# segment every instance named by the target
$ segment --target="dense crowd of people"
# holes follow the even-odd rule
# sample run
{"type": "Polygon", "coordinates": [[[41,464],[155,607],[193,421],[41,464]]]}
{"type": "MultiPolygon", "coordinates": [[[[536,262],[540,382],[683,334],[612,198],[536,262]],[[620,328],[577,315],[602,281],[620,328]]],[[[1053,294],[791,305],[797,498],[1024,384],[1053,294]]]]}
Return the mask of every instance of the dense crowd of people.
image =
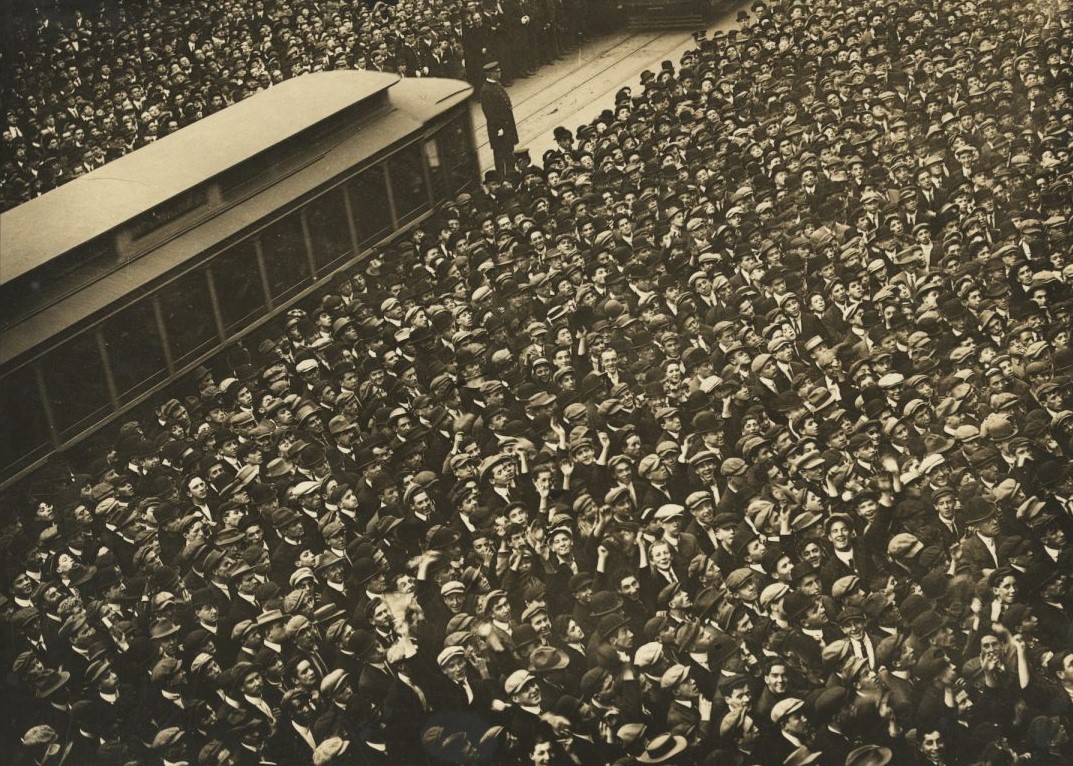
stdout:
{"type": "Polygon", "coordinates": [[[740,766],[1057,766],[1073,759],[1073,615],[1070,591],[1073,521],[1073,311],[1070,15],[1059,3],[815,2],[755,3],[740,30],[697,36],[697,47],[626,88],[592,124],[556,131],[558,148],[498,173],[344,276],[264,339],[198,370],[189,388],[116,432],[111,450],[4,503],[5,694],[18,762],[42,764],[656,764],[740,766]]]}
{"type": "Polygon", "coordinates": [[[7,51],[2,59],[3,107],[0,210],[15,206],[287,78],[314,71],[350,69],[397,72],[405,76],[456,77],[480,84],[483,65],[492,58],[502,62],[507,80],[529,74],[576,45],[586,35],[604,30],[617,22],[609,0],[402,0],[396,3],[248,0],[199,0],[104,3],[104,2],[24,4],[4,32],[7,51]]]}

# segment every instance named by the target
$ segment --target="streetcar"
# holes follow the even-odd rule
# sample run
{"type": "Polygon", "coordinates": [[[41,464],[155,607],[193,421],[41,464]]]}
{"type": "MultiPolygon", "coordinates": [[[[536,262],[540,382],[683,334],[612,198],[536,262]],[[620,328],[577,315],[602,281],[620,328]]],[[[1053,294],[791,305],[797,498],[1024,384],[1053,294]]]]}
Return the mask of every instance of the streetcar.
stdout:
{"type": "Polygon", "coordinates": [[[478,183],[478,163],[470,107],[471,86],[461,81],[356,71],[332,71],[308,74],[280,83],[0,215],[0,486],[6,486],[36,468],[54,452],[81,441],[290,308],[376,249],[420,223],[441,204],[478,183]]]}

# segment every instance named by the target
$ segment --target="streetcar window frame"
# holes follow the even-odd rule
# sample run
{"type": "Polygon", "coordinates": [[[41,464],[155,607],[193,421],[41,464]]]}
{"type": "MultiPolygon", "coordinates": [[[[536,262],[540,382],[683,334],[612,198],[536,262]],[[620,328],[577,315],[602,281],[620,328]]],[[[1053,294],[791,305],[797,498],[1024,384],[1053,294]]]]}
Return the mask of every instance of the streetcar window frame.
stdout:
{"type": "Polygon", "coordinates": [[[94,324],[49,351],[40,362],[48,404],[57,436],[61,440],[73,438],[87,429],[87,424],[92,424],[116,409],[109,383],[110,374],[101,349],[100,324],[94,324]],[[79,414],[72,417],[72,409],[79,414]]]}
{"type": "Polygon", "coordinates": [[[305,204],[281,216],[276,218],[246,241],[256,239],[260,248],[262,269],[270,295],[270,306],[286,302],[295,295],[303,291],[315,279],[308,239],[302,217],[305,204]]]}
{"type": "Polygon", "coordinates": [[[116,396],[120,404],[131,401],[168,378],[171,367],[155,304],[155,295],[149,295],[127,305],[104,320],[98,325],[102,334],[108,362],[115,385],[116,396]],[[124,354],[122,361],[111,353],[113,348],[131,347],[129,340],[116,338],[126,333],[138,333],[143,336],[134,347],[138,348],[138,354],[124,354]],[[153,360],[160,360],[150,369],[139,369],[150,360],[150,353],[153,360]],[[129,369],[129,374],[121,377],[120,373],[129,369]],[[148,315],[143,317],[135,316],[140,312],[148,315]]]}

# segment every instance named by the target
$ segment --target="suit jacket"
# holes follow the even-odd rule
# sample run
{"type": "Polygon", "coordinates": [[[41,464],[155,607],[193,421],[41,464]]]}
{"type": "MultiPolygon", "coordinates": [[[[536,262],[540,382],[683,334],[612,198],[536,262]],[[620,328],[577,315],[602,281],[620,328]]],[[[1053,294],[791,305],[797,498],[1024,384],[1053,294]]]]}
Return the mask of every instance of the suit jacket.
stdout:
{"type": "Polygon", "coordinates": [[[511,732],[518,740],[524,752],[529,752],[538,737],[554,739],[554,733],[550,725],[540,717],[520,708],[515,706],[506,713],[507,723],[507,731],[511,732]]]}
{"type": "Polygon", "coordinates": [[[231,602],[227,615],[227,619],[231,626],[244,620],[255,620],[261,612],[261,608],[253,604],[242,597],[236,596],[231,602]]]}
{"type": "Polygon", "coordinates": [[[826,199],[828,190],[828,185],[823,178],[817,180],[815,185],[810,191],[802,186],[800,190],[811,213],[816,214],[821,210],[823,202],[826,199]]]}
{"type": "MultiPolygon", "coordinates": [[[[279,723],[278,729],[266,745],[265,755],[278,764],[292,763],[301,763],[311,760],[314,751],[294,727],[289,719],[283,718],[279,723]]],[[[310,732],[316,742],[318,738],[310,732]]]]}
{"type": "MultiPolygon", "coordinates": [[[[633,373],[628,370],[619,370],[617,376],[618,382],[627,385],[631,390],[635,391],[639,390],[637,380],[633,373]]],[[[609,375],[601,371],[600,376],[605,382],[606,386],[611,387],[613,383],[609,375]]]]}
{"type": "Polygon", "coordinates": [[[927,533],[926,537],[922,538],[930,543],[937,544],[945,550],[949,550],[953,545],[961,540],[964,534],[964,530],[963,526],[955,522],[954,527],[955,531],[953,533],[947,526],[937,519],[935,519],[926,525],[927,533]]]}
{"type": "Polygon", "coordinates": [[[149,694],[143,706],[142,719],[146,724],[150,724],[155,727],[155,731],[173,726],[183,727],[189,718],[188,713],[190,705],[190,700],[182,700],[182,708],[177,702],[164,698],[159,689],[154,689],[149,694]]]}
{"type": "Polygon", "coordinates": [[[781,764],[796,748],[783,734],[781,729],[776,727],[765,734],[757,743],[757,747],[754,751],[754,758],[757,762],[767,764],[781,764]]]}
{"type": "Polygon", "coordinates": [[[753,714],[759,721],[770,721],[770,715],[771,711],[780,700],[790,695],[788,692],[778,697],[765,686],[762,689],[753,707],[753,714]]]}
{"type": "Polygon", "coordinates": [[[371,706],[374,710],[378,710],[392,685],[396,679],[387,672],[378,667],[366,665],[362,670],[357,687],[357,694],[363,702],[371,706]]]}
{"type": "Polygon", "coordinates": [[[823,753],[824,758],[830,758],[829,762],[833,764],[844,764],[847,756],[857,745],[841,733],[835,731],[825,726],[817,731],[811,747],[812,752],[819,751],[823,753]]]}
{"type": "Polygon", "coordinates": [[[933,212],[937,212],[947,200],[947,193],[942,189],[937,189],[933,187],[928,187],[917,192],[917,200],[918,208],[922,210],[929,210],[933,212]]]}
{"type": "MultiPolygon", "coordinates": [[[[310,727],[312,736],[319,743],[332,736],[342,736],[353,741],[358,734],[360,729],[358,716],[354,715],[353,705],[349,705],[345,709],[336,704],[330,704],[316,719],[310,727]]],[[[286,727],[298,738],[297,732],[293,728],[288,721],[282,723],[280,728],[286,727]]],[[[304,744],[299,737],[299,741],[295,746],[304,744]]]]}
{"type": "Polygon", "coordinates": [[[430,701],[434,702],[437,711],[455,712],[460,711],[471,711],[487,715],[497,691],[492,680],[482,678],[472,668],[467,668],[466,679],[473,694],[473,701],[468,700],[463,688],[449,679],[441,672],[437,672],[429,685],[430,701]]]}
{"type": "Polygon", "coordinates": [[[915,695],[914,686],[911,681],[895,676],[888,671],[884,670],[879,674],[883,685],[889,692],[889,702],[897,717],[900,724],[907,727],[912,726],[914,709],[915,695]]]}
{"type": "Polygon", "coordinates": [[[686,572],[690,563],[695,556],[701,552],[701,547],[696,537],[692,534],[688,532],[680,533],[676,544],[672,545],[673,563],[676,572],[682,573],[686,572]]]}
{"type": "Polygon", "coordinates": [[[701,720],[701,716],[696,706],[688,706],[677,700],[673,700],[668,707],[666,729],[673,733],[682,733],[689,732],[691,737],[694,732],[702,738],[707,737],[710,732],[710,721],[705,722],[701,720]]]}
{"type": "Polygon", "coordinates": [[[352,608],[354,600],[351,590],[344,585],[344,589],[340,591],[325,585],[317,590],[318,604],[334,604],[345,611],[352,608]]]}
{"type": "Polygon", "coordinates": [[[803,312],[800,318],[800,330],[798,338],[802,343],[810,338],[814,336],[819,336],[825,339],[829,337],[828,329],[821,318],[810,312],[803,312]]]}
{"type": "Polygon", "coordinates": [[[1073,615],[1065,609],[1037,600],[1033,605],[1033,611],[1039,622],[1038,632],[1041,639],[1051,648],[1058,650],[1073,648],[1073,615]]]}
{"type": "Polygon", "coordinates": [[[523,496],[522,491],[516,486],[509,490],[510,499],[509,501],[490,486],[483,490],[480,496],[480,504],[496,513],[504,511],[511,502],[524,502],[527,498],[523,496]]]}
{"type": "MultiPolygon", "coordinates": [[[[657,608],[657,598],[661,590],[670,584],[666,577],[658,572],[654,567],[650,565],[639,572],[639,581],[642,600],[652,614],[657,608]]],[[[676,562],[672,561],[671,567],[680,583],[684,583],[684,571],[679,568],[676,562]]]]}
{"type": "Polygon", "coordinates": [[[993,569],[1003,566],[1007,558],[999,551],[996,542],[996,553],[994,557],[977,534],[971,534],[962,541],[961,554],[961,561],[966,562],[970,565],[975,575],[979,577],[984,569],[993,569]]]}
{"type": "MultiPolygon", "coordinates": [[[[569,562],[560,562],[557,557],[553,555],[552,560],[546,563],[546,597],[550,614],[554,616],[571,612],[574,605],[574,599],[569,587],[569,581],[574,575],[574,571],[569,562]]],[[[576,550],[573,560],[576,564],[579,572],[590,571],[595,567],[581,557],[582,550],[576,550]]]]}
{"type": "Polygon", "coordinates": [[[868,582],[876,570],[873,560],[866,550],[861,545],[853,544],[853,561],[855,569],[842,562],[838,557],[833,554],[829,555],[821,568],[820,575],[826,590],[830,589],[835,580],[848,575],[858,575],[863,582],[868,582]]]}
{"type": "Polygon", "coordinates": [[[642,490],[639,499],[639,508],[643,509],[647,507],[656,508],[672,502],[670,491],[670,481],[665,486],[666,491],[661,490],[647,482],[638,481],[637,485],[642,490]]]}
{"type": "Polygon", "coordinates": [[[114,702],[108,702],[97,694],[89,696],[89,711],[85,720],[91,723],[92,727],[86,726],[88,732],[106,734],[116,734],[125,723],[141,715],[138,697],[134,689],[124,686],[119,689],[118,699],[114,702]]]}
{"type": "Polygon", "coordinates": [[[389,687],[383,701],[383,714],[385,741],[388,754],[394,762],[403,766],[410,764],[422,764],[426,762],[421,740],[421,732],[426,722],[428,714],[420,698],[411,686],[400,679],[396,678],[389,687]]]}
{"type": "Polygon", "coordinates": [[[690,535],[696,542],[698,553],[703,553],[708,556],[712,556],[715,552],[717,546],[709,534],[707,529],[698,523],[696,519],[692,519],[686,528],[686,533],[690,535]]]}

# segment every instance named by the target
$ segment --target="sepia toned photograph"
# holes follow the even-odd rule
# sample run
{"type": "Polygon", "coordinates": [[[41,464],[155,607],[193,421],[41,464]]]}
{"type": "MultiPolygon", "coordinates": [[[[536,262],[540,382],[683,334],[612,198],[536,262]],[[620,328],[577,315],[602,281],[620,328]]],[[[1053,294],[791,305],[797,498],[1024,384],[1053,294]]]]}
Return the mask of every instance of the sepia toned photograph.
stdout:
{"type": "Polygon", "coordinates": [[[1070,0],[396,0],[8,0],[0,31],[0,764],[37,766],[1069,766],[1073,760],[1073,15],[1070,0]]]}

